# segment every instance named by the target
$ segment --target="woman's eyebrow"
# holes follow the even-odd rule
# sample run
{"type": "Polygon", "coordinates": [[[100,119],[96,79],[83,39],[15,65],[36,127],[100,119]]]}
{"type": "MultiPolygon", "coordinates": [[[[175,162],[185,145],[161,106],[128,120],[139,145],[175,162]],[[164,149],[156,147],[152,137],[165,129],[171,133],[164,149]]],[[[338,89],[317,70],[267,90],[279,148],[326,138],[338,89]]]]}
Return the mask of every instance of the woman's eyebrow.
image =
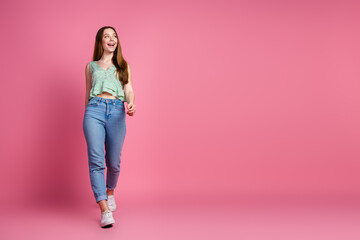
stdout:
{"type": "MultiPolygon", "coordinates": [[[[103,35],[111,35],[107,33],[105,34],[103,35]]],[[[117,33],[112,33],[115,34],[117,33]]]]}

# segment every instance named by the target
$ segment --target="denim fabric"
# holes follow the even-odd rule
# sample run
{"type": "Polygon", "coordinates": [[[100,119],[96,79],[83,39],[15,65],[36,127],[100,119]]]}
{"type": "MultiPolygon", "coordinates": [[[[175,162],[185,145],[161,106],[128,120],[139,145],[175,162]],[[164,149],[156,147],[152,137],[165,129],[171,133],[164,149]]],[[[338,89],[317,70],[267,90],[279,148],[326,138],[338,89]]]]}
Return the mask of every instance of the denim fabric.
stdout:
{"type": "Polygon", "coordinates": [[[86,107],[83,120],[83,130],[87,145],[88,161],[91,186],[93,191],[96,202],[106,199],[107,200],[106,188],[112,190],[116,187],[120,171],[121,153],[126,133],[125,110],[124,102],[119,99],[108,99],[99,97],[95,97],[91,98],[86,107]],[[106,182],[105,179],[105,162],[107,167],[106,182]]]}

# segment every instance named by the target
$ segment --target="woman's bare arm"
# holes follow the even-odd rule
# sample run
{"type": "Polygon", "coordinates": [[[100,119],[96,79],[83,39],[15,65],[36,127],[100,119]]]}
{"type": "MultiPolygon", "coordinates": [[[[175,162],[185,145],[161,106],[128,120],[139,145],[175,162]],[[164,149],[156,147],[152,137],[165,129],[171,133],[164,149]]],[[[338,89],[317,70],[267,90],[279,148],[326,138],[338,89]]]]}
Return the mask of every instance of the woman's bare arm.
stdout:
{"type": "Polygon", "coordinates": [[[134,104],[135,98],[133,90],[132,80],[131,73],[131,69],[129,63],[128,65],[128,82],[124,87],[124,91],[126,99],[125,101],[129,104],[134,104]]]}
{"type": "Polygon", "coordinates": [[[89,62],[86,66],[85,71],[86,87],[85,100],[85,109],[88,103],[88,99],[90,95],[90,91],[92,86],[91,81],[91,74],[90,69],[90,65],[89,62]]]}

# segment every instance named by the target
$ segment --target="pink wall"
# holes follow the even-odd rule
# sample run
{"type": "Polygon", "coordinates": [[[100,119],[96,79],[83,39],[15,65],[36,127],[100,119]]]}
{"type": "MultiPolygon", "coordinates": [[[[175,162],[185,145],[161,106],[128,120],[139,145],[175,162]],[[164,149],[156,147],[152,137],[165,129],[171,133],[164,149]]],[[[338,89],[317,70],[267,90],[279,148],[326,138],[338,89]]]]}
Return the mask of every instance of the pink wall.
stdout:
{"type": "MultiPolygon", "coordinates": [[[[246,197],[250,196],[293,197],[359,196],[360,190],[359,161],[360,113],[360,53],[359,2],[339,1],[226,1],[74,1],[2,1],[0,10],[2,35],[1,41],[2,49],[1,154],[2,164],[0,182],[3,196],[16,196],[29,202],[43,200],[45,196],[63,201],[93,199],[88,173],[86,145],[82,130],[85,88],[84,67],[91,59],[96,31],[104,25],[112,25],[117,29],[124,55],[132,68],[137,111],[134,117],[126,116],[128,129],[123,151],[118,191],[125,198],[168,196],[181,196],[246,197]]],[[[6,204],[14,199],[3,197],[1,201],[6,204]]]]}

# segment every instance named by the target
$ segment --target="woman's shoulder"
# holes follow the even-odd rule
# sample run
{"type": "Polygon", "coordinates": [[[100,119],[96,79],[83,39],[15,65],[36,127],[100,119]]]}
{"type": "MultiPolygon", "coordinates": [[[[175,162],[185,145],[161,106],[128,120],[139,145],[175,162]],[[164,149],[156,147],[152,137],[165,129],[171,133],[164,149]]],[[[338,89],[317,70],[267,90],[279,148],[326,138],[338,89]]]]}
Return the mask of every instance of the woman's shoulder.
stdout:
{"type": "Polygon", "coordinates": [[[93,67],[94,61],[91,61],[87,63],[87,66],[89,66],[91,74],[92,72],[93,74],[93,67]]]}
{"type": "Polygon", "coordinates": [[[92,66],[94,61],[89,61],[91,62],[86,63],[86,66],[90,66],[91,67],[92,66]]]}

